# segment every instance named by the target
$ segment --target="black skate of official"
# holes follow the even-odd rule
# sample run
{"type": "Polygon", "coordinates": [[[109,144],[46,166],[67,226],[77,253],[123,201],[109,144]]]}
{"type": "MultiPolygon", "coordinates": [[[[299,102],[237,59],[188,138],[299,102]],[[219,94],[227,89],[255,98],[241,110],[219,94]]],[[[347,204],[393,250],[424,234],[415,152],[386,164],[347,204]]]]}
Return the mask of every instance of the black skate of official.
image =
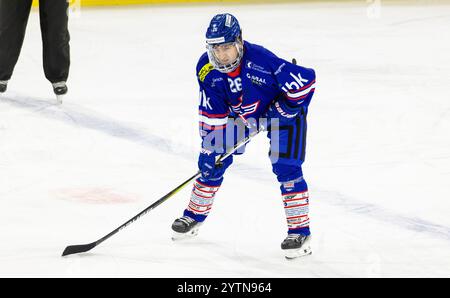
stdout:
{"type": "Polygon", "coordinates": [[[284,240],[281,245],[282,249],[285,254],[286,259],[293,259],[304,256],[309,255],[312,253],[310,245],[310,241],[311,235],[306,236],[301,234],[289,234],[284,240]]]}
{"type": "Polygon", "coordinates": [[[7,85],[8,81],[0,81],[0,93],[4,93],[7,89],[7,85]]]}
{"type": "Polygon", "coordinates": [[[202,223],[198,222],[191,218],[187,216],[183,216],[175,220],[172,225],[172,229],[174,232],[172,239],[173,241],[191,238],[197,235],[200,227],[202,223]]]}
{"type": "Polygon", "coordinates": [[[54,92],[57,98],[58,103],[62,103],[63,96],[66,94],[67,94],[68,90],[66,83],[67,82],[62,81],[61,82],[57,82],[52,84],[54,92]]]}

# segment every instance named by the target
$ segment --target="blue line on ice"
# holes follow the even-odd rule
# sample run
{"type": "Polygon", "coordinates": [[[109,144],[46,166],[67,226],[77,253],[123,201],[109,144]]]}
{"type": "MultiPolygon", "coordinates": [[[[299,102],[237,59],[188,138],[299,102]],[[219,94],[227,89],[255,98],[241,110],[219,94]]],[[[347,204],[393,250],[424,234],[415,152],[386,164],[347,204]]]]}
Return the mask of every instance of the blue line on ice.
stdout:
{"type": "Polygon", "coordinates": [[[2,97],[0,101],[17,107],[35,112],[47,118],[60,121],[70,125],[95,130],[110,136],[121,138],[135,143],[147,146],[165,153],[174,153],[173,147],[177,149],[176,153],[186,158],[192,158],[192,154],[189,150],[179,149],[183,147],[169,140],[149,133],[141,129],[120,123],[116,120],[101,115],[95,111],[86,109],[71,103],[67,104],[59,105],[52,103],[48,100],[38,99],[20,96],[9,96],[7,97],[2,97]]]}

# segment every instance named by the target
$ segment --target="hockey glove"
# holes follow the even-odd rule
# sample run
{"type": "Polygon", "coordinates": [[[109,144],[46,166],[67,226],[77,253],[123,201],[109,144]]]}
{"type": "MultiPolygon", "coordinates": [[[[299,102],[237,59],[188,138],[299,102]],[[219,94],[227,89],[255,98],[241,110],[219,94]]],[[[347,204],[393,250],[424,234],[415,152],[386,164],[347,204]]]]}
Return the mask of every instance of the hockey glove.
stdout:
{"type": "Polygon", "coordinates": [[[295,119],[302,109],[301,105],[297,107],[291,105],[287,102],[285,98],[281,98],[270,105],[267,112],[262,117],[266,119],[260,119],[260,124],[266,131],[270,127],[274,119],[276,119],[279,121],[279,125],[284,125],[289,124],[295,119]]]}
{"type": "Polygon", "coordinates": [[[199,155],[198,163],[198,167],[201,172],[202,178],[206,180],[217,180],[221,179],[226,169],[232,162],[232,154],[220,163],[216,165],[216,158],[219,154],[206,150],[207,149],[202,149],[199,155]]]}

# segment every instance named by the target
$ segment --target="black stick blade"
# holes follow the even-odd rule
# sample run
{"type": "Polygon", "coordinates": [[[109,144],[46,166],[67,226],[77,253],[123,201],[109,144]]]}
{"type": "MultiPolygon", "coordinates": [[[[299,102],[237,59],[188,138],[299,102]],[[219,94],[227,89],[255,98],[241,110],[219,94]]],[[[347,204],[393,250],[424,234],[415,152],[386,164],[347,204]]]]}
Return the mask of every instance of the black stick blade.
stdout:
{"type": "Polygon", "coordinates": [[[96,242],[93,242],[93,243],[81,245],[75,245],[67,246],[64,251],[62,255],[63,256],[79,253],[85,252],[90,250],[96,246],[97,245],[96,242]]]}

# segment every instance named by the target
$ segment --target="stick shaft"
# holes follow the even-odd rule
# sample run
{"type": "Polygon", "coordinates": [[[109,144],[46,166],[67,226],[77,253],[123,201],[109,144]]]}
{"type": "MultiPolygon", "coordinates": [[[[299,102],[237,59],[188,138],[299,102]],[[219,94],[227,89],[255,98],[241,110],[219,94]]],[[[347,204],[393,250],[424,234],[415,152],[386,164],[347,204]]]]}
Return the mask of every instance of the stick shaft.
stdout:
{"type": "MultiPolygon", "coordinates": [[[[76,253],[85,252],[90,250],[111,237],[135,221],[173,196],[186,186],[199,177],[202,173],[199,171],[189,178],[158,200],[118,227],[114,230],[109,233],[96,241],[92,243],[84,245],[67,246],[63,253],[63,256],[76,253]]],[[[259,131],[256,131],[236,144],[229,152],[222,154],[216,162],[217,163],[221,162],[235,152],[239,148],[243,146],[248,143],[251,139],[259,133],[259,131]]]]}

